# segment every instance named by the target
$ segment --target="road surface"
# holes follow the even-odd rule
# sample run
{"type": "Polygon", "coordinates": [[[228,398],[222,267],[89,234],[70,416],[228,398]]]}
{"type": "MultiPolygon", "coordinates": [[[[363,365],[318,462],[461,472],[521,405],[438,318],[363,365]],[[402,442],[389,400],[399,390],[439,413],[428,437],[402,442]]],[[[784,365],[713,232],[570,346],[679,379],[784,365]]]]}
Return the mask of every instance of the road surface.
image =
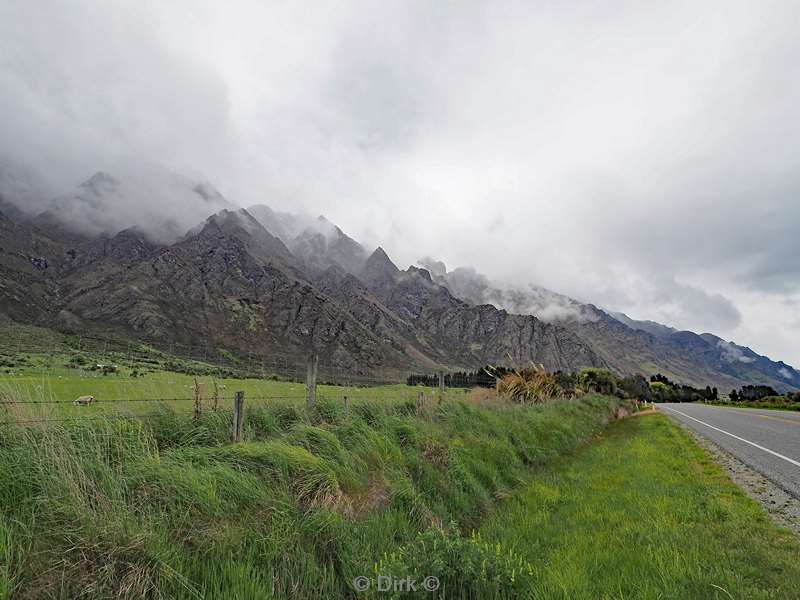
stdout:
{"type": "Polygon", "coordinates": [[[712,406],[692,403],[658,404],[658,409],[683,423],[730,453],[800,500],[800,412],[712,406]]]}

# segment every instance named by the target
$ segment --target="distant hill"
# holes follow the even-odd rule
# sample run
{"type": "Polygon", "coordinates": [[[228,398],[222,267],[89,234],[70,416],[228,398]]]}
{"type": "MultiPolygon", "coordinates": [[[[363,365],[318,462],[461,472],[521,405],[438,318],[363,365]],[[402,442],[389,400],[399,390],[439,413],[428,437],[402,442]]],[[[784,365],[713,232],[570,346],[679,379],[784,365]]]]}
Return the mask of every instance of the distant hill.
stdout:
{"type": "Polygon", "coordinates": [[[747,383],[770,385],[780,391],[800,388],[800,373],[785,363],[775,361],[713,335],[683,331],[652,321],[637,321],[622,313],[608,312],[590,304],[584,304],[566,296],[538,286],[519,288],[498,285],[473,269],[462,267],[449,272],[442,261],[426,258],[419,261],[431,271],[434,281],[446,287],[456,296],[473,304],[489,303],[516,312],[533,315],[569,330],[578,336],[604,361],[619,372],[652,374],[660,372],[675,380],[698,386],[715,385],[726,391],[747,383]]]}

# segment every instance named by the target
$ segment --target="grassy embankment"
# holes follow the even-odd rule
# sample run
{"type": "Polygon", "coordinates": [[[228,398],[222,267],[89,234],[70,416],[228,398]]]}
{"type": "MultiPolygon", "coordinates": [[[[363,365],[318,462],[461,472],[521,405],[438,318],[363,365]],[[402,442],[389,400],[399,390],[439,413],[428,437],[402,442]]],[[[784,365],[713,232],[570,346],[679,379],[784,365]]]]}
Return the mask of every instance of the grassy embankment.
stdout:
{"type": "Polygon", "coordinates": [[[559,461],[539,473],[525,491],[490,516],[480,530],[483,540],[502,541],[504,547],[525,557],[531,568],[523,576],[532,598],[563,599],[629,598],[732,599],[800,598],[800,545],[791,533],[778,529],[759,505],[744,494],[693,440],[665,417],[656,415],[622,421],[609,427],[598,442],[581,450],[576,457],[559,461]]]}
{"type": "MultiPolygon", "coordinates": [[[[621,401],[592,395],[579,401],[523,407],[500,404],[476,407],[460,399],[428,404],[418,415],[414,401],[357,400],[346,416],[340,402],[321,401],[311,413],[295,405],[266,406],[248,411],[246,443],[229,445],[230,412],[205,413],[198,424],[161,406],[161,416],[144,421],[102,420],[24,428],[0,427],[0,597],[27,598],[352,598],[350,583],[357,575],[370,575],[380,558],[446,527],[447,547],[471,547],[467,533],[479,526],[486,513],[524,484],[537,469],[574,450],[600,432],[621,401]]],[[[513,560],[496,560],[494,547],[473,552],[508,584],[513,560]]],[[[428,554],[432,573],[459,568],[460,560],[442,565],[447,555],[441,546],[428,554]]],[[[478,574],[464,580],[465,588],[482,594],[488,584],[478,574]]]]}

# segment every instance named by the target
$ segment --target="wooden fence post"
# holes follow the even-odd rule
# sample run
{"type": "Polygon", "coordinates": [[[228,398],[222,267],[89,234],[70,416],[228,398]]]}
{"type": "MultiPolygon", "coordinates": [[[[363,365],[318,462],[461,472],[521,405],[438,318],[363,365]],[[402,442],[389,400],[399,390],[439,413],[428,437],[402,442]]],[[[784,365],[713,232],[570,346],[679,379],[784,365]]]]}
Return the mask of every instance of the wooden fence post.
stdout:
{"type": "Polygon", "coordinates": [[[424,407],[425,401],[425,395],[423,391],[419,391],[416,406],[416,411],[417,415],[421,414],[424,407]]]}
{"type": "Polygon", "coordinates": [[[195,422],[199,421],[201,414],[201,385],[195,377],[194,382],[194,416],[193,418],[195,422]]]}
{"type": "Polygon", "coordinates": [[[218,409],[219,395],[219,387],[217,382],[216,379],[213,379],[214,390],[213,405],[213,409],[215,413],[218,409]]]}
{"type": "Polygon", "coordinates": [[[315,352],[309,358],[307,365],[306,381],[307,395],[307,408],[311,409],[315,406],[316,400],[316,386],[318,363],[318,356],[315,352]]]}
{"type": "Polygon", "coordinates": [[[344,412],[345,418],[349,418],[349,399],[347,395],[346,394],[343,398],[344,406],[344,412]]]}
{"type": "Polygon", "coordinates": [[[445,379],[444,372],[440,371],[438,375],[439,383],[439,398],[440,404],[444,400],[445,392],[445,379]]]}
{"type": "Polygon", "coordinates": [[[244,420],[244,404],[245,396],[243,390],[235,393],[233,412],[233,417],[232,438],[233,442],[240,442],[243,436],[244,420]]]}

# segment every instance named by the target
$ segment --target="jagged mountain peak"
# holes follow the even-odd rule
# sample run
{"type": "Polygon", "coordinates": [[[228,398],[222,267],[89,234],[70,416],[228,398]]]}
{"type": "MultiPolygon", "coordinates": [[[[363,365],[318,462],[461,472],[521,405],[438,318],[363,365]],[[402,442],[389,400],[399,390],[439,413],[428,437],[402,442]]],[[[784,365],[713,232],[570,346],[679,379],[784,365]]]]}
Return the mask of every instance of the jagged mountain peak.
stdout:
{"type": "Polygon", "coordinates": [[[433,283],[433,279],[430,272],[426,269],[417,267],[412,265],[407,270],[407,272],[418,275],[428,282],[433,283]]]}
{"type": "Polygon", "coordinates": [[[248,231],[262,230],[267,231],[246,209],[223,209],[208,217],[205,222],[205,226],[215,226],[221,228],[232,226],[241,227],[248,231]]]}
{"type": "Polygon", "coordinates": [[[328,221],[322,216],[316,217],[302,213],[293,213],[275,210],[266,204],[255,204],[246,209],[271,233],[289,245],[293,239],[300,235],[306,230],[321,231],[328,221]]]}
{"type": "Polygon", "coordinates": [[[235,239],[241,242],[254,257],[264,260],[272,261],[277,259],[281,263],[288,266],[297,267],[295,258],[283,242],[271,233],[245,209],[238,209],[234,210],[224,209],[207,218],[205,222],[192,229],[184,239],[189,242],[192,238],[213,238],[217,244],[223,245],[226,239],[235,239]]]}
{"type": "Polygon", "coordinates": [[[389,257],[385,250],[379,245],[373,252],[370,256],[368,260],[374,262],[379,262],[385,264],[391,265],[394,270],[399,270],[394,264],[389,257]]]}
{"type": "Polygon", "coordinates": [[[363,268],[362,273],[366,279],[373,279],[378,276],[382,277],[389,276],[393,277],[401,271],[392,261],[383,248],[379,246],[368,258],[363,268]]]}

